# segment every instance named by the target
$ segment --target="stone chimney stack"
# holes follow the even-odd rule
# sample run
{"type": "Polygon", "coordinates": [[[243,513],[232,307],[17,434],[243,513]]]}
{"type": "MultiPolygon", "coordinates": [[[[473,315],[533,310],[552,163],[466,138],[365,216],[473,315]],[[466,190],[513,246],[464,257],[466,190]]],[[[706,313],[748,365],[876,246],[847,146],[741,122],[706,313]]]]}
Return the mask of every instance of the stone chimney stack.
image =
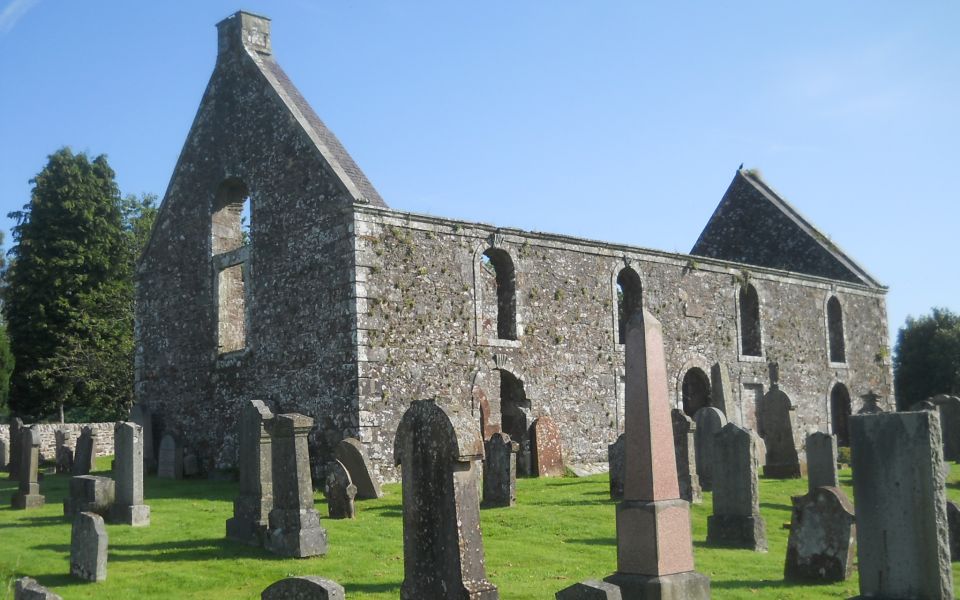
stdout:
{"type": "Polygon", "coordinates": [[[244,47],[262,54],[268,55],[272,54],[270,35],[270,18],[243,11],[238,11],[217,24],[218,32],[218,55],[223,56],[240,50],[244,47]]]}

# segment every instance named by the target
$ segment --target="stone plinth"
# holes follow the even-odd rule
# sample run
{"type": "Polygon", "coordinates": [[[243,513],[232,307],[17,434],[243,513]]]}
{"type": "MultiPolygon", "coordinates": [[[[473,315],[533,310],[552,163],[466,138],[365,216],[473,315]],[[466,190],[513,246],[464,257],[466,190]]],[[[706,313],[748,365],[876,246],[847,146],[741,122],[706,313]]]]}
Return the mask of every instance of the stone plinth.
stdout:
{"type": "Polygon", "coordinates": [[[378,499],[382,494],[377,477],[363,444],[359,440],[352,438],[346,438],[337,445],[335,452],[336,459],[342,463],[350,475],[352,483],[357,487],[357,499],[378,499]]]}
{"type": "Polygon", "coordinates": [[[793,507],[784,574],[785,579],[795,581],[844,581],[852,575],[854,562],[854,544],[856,532],[853,506],[843,492],[837,487],[817,487],[804,496],[796,496],[792,498],[793,507]]]}
{"type": "Polygon", "coordinates": [[[542,477],[559,477],[564,475],[563,455],[560,432],[555,422],[550,417],[544,416],[536,419],[531,426],[531,430],[532,469],[534,475],[542,477]]]}
{"type": "Polygon", "coordinates": [[[69,495],[64,501],[64,516],[71,520],[79,513],[84,512],[94,513],[106,517],[112,509],[115,499],[115,482],[107,477],[86,475],[72,477],[69,486],[69,495]]]}
{"type": "Polygon", "coordinates": [[[557,592],[555,596],[556,600],[622,600],[621,592],[619,587],[610,583],[593,580],[589,580],[581,582],[557,592]]]}
{"type": "Polygon", "coordinates": [[[328,516],[333,519],[353,519],[355,515],[355,505],[354,500],[357,493],[357,487],[352,483],[349,473],[341,462],[334,461],[328,466],[325,484],[325,493],[328,505],[328,516]]]}
{"type": "Polygon", "coordinates": [[[262,400],[251,400],[242,409],[238,424],[239,430],[239,452],[238,461],[240,484],[239,496],[235,499],[233,517],[226,521],[226,534],[227,538],[251,545],[262,545],[269,525],[269,514],[273,507],[272,468],[271,440],[265,425],[274,416],[262,400]]]}
{"type": "Polygon", "coordinates": [[[263,591],[261,595],[261,600],[345,600],[344,588],[334,581],[314,576],[301,576],[299,577],[291,577],[275,582],[263,591]]]}
{"type": "Polygon", "coordinates": [[[111,522],[139,527],[150,525],[150,507],[144,504],[143,485],[143,473],[144,465],[142,428],[134,422],[120,422],[115,425],[114,433],[115,455],[114,469],[115,485],[115,501],[109,517],[111,522]]]}
{"type": "Polygon", "coordinates": [[[711,491],[713,487],[713,477],[715,450],[715,436],[727,423],[726,415],[714,406],[707,406],[698,410],[693,418],[696,426],[694,434],[695,446],[696,470],[701,488],[705,491],[711,491]]]}
{"type": "Polygon", "coordinates": [[[750,549],[756,551],[766,551],[767,547],[764,522],[759,511],[756,446],[751,432],[732,423],[728,423],[715,437],[715,487],[713,493],[713,514],[708,517],[708,529],[707,542],[712,545],[750,549]]]}
{"type": "Polygon", "coordinates": [[[18,436],[20,444],[20,451],[19,456],[20,462],[18,471],[19,477],[18,492],[12,497],[11,504],[14,509],[30,509],[42,507],[45,501],[44,496],[40,494],[40,489],[38,480],[39,456],[40,441],[38,432],[31,428],[26,428],[21,430],[18,436]]]}
{"type": "Polygon", "coordinates": [[[483,473],[483,505],[490,507],[506,507],[513,506],[516,501],[516,456],[520,446],[511,440],[509,435],[502,433],[495,433],[485,443],[485,455],[483,473]]]}
{"type": "Polygon", "coordinates": [[[821,432],[814,432],[806,437],[806,448],[808,483],[808,490],[812,491],[821,486],[835,487],[839,486],[837,467],[838,454],[836,436],[821,432]]]}
{"type": "Polygon", "coordinates": [[[671,414],[680,497],[690,503],[702,503],[702,492],[696,468],[695,438],[696,428],[696,423],[680,409],[672,409],[671,414]]]}
{"type": "Polygon", "coordinates": [[[70,574],[80,579],[97,582],[106,580],[107,574],[107,561],[108,537],[105,525],[101,516],[93,513],[82,512],[75,516],[72,527],[70,561],[70,574]]]}

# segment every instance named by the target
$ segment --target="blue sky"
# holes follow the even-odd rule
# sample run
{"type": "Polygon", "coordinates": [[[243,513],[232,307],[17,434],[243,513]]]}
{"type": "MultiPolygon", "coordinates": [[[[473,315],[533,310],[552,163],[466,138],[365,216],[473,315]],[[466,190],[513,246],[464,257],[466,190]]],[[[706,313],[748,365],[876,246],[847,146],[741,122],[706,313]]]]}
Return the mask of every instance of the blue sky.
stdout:
{"type": "MultiPolygon", "coordinates": [[[[29,199],[29,179],[43,167],[47,155],[64,145],[110,158],[123,193],[163,193],[215,61],[215,23],[240,8],[272,17],[274,53],[290,76],[393,208],[685,252],[689,251],[740,163],[759,169],[768,183],[890,289],[888,304],[891,331],[935,305],[960,311],[960,263],[956,258],[960,163],[960,3],[830,2],[671,3],[542,1],[520,2],[249,2],[241,6],[220,1],[145,3],[112,1],[0,0],[0,215],[19,208],[29,199]]],[[[11,221],[0,217],[8,248],[11,221]]]]}

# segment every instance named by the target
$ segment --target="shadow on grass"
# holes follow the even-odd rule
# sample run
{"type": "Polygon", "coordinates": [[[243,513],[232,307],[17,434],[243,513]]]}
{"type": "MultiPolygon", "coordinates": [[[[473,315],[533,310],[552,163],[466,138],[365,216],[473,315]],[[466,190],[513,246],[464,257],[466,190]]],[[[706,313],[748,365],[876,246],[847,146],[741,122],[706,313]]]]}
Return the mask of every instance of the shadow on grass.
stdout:
{"type": "Polygon", "coordinates": [[[784,504],[776,503],[765,502],[761,502],[759,507],[769,509],[789,511],[792,512],[792,506],[784,504]]]}
{"type": "Polygon", "coordinates": [[[141,544],[110,545],[110,561],[148,561],[163,562],[217,560],[227,558],[252,558],[260,560],[286,560],[290,558],[273,554],[260,547],[241,544],[224,538],[199,539],[141,544]]]}
{"type": "Polygon", "coordinates": [[[394,591],[399,595],[401,586],[401,582],[390,582],[388,583],[355,583],[343,584],[345,590],[348,594],[359,593],[376,593],[394,591]]]}
{"type": "Polygon", "coordinates": [[[746,580],[724,581],[711,581],[711,588],[716,589],[725,589],[734,590],[739,589],[762,590],[784,588],[828,587],[838,584],[837,582],[821,581],[789,581],[782,579],[778,580],[746,580]]]}
{"type": "Polygon", "coordinates": [[[598,546],[616,546],[616,537],[610,537],[608,538],[584,538],[566,539],[564,543],[598,546]]]}

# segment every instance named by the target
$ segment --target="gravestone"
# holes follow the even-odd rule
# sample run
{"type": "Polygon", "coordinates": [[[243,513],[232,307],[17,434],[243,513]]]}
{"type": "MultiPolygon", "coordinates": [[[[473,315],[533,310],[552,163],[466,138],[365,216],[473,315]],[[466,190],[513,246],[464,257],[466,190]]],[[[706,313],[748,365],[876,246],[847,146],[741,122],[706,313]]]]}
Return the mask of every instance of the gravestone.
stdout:
{"type": "Polygon", "coordinates": [[[341,462],[347,470],[353,482],[357,487],[357,499],[373,499],[380,498],[382,494],[376,475],[365,449],[359,440],[352,438],[344,438],[337,446],[335,450],[335,459],[341,462]]]}
{"type": "Polygon", "coordinates": [[[856,536],[854,509],[846,495],[837,487],[824,486],[815,488],[806,495],[792,497],[792,513],[785,565],[784,578],[789,581],[824,581],[829,582],[844,581],[851,576],[854,564],[854,543],[856,536]]]}
{"type": "Polygon", "coordinates": [[[726,417],[718,408],[707,406],[698,410],[693,417],[696,426],[694,434],[696,470],[701,488],[705,491],[713,490],[713,477],[715,450],[715,436],[727,423],[726,417]]]}
{"type": "Polygon", "coordinates": [[[858,415],[871,414],[878,414],[884,412],[879,403],[881,397],[871,390],[860,396],[862,402],[862,406],[857,413],[858,415]]]}
{"type": "Polygon", "coordinates": [[[960,461],[960,397],[943,394],[939,394],[929,399],[939,410],[944,445],[943,450],[945,461],[960,461]]]}
{"type": "Polygon", "coordinates": [[[711,398],[710,396],[711,405],[717,408],[726,415],[730,415],[730,420],[736,421],[735,415],[737,415],[735,396],[733,392],[733,385],[726,366],[718,362],[711,366],[711,398]]]}
{"type": "Polygon", "coordinates": [[[440,405],[433,400],[413,401],[398,425],[394,446],[394,459],[401,468],[402,481],[404,554],[404,578],[400,593],[401,600],[498,600],[498,590],[486,577],[479,509],[478,464],[484,453],[482,438],[472,416],[440,405]]]}
{"type": "Polygon", "coordinates": [[[556,600],[622,600],[621,590],[618,586],[605,582],[594,580],[586,580],[557,592],[555,596],[556,600]]]}
{"type": "Polygon", "coordinates": [[[16,417],[11,420],[9,431],[10,446],[9,469],[8,474],[10,479],[19,479],[19,471],[21,462],[21,435],[24,429],[24,425],[20,417],[16,417]]]}
{"type": "Polygon", "coordinates": [[[19,433],[20,449],[19,482],[18,491],[12,498],[11,504],[14,509],[30,509],[43,507],[45,499],[40,493],[38,480],[40,432],[33,428],[25,428],[19,433]]]}
{"type": "Polygon", "coordinates": [[[856,507],[858,560],[860,592],[863,597],[908,598],[953,598],[941,431],[937,412],[922,411],[856,416],[850,418],[851,464],[853,472],[854,502],[856,507]]]}
{"type": "Polygon", "coordinates": [[[715,447],[716,457],[715,485],[713,492],[713,514],[708,517],[708,529],[707,542],[712,545],[766,551],[767,545],[764,521],[760,515],[758,489],[756,447],[752,432],[729,422],[717,435],[715,447]]]}
{"type": "Polygon", "coordinates": [[[563,463],[561,435],[559,430],[554,421],[549,416],[543,416],[536,419],[531,426],[532,471],[536,476],[545,477],[562,477],[565,471],[563,463]]]}
{"type": "Polygon", "coordinates": [[[71,474],[75,476],[88,474],[95,469],[95,460],[97,451],[96,434],[94,430],[88,426],[83,426],[75,448],[73,468],[71,474]]]}
{"type": "Polygon", "coordinates": [[[947,501],[948,531],[948,536],[950,547],[951,561],[960,561],[960,505],[951,501],[947,501]]]}
{"type": "Polygon", "coordinates": [[[233,517],[226,521],[226,536],[230,539],[252,545],[262,545],[269,525],[269,514],[273,507],[272,468],[271,440],[265,424],[273,418],[273,414],[262,400],[251,400],[243,405],[238,423],[239,456],[238,461],[240,490],[238,497],[234,501],[233,517]]]}
{"type": "Polygon", "coordinates": [[[64,501],[64,516],[72,520],[78,513],[85,512],[95,513],[107,517],[115,501],[115,482],[107,477],[86,475],[72,477],[69,486],[69,494],[64,501]]]}
{"type": "Polygon", "coordinates": [[[624,465],[625,435],[621,433],[613,444],[608,445],[609,482],[610,488],[610,495],[611,499],[619,499],[623,497],[624,475],[624,465]]]}
{"type": "Polygon", "coordinates": [[[821,432],[814,432],[806,437],[806,448],[808,479],[808,490],[812,491],[821,486],[835,487],[839,486],[837,467],[838,453],[836,436],[821,432]]]}
{"type": "Polygon", "coordinates": [[[183,467],[182,472],[183,477],[195,477],[200,475],[200,471],[199,460],[196,452],[192,449],[184,447],[182,455],[182,463],[183,467]]]}
{"type": "Polygon", "coordinates": [[[120,422],[115,425],[114,433],[115,457],[114,475],[115,479],[115,502],[110,514],[110,521],[137,527],[150,525],[150,507],[144,504],[143,487],[143,443],[142,428],[133,422],[120,422]]]}
{"type": "Polygon", "coordinates": [[[6,440],[0,439],[0,471],[4,471],[7,470],[9,462],[8,448],[6,440]]]}
{"type": "Polygon", "coordinates": [[[55,432],[55,443],[56,447],[55,454],[55,470],[57,474],[72,473],[74,458],[74,450],[68,446],[72,438],[72,434],[68,431],[59,428],[55,432]]]}
{"type": "Polygon", "coordinates": [[[765,477],[784,479],[789,478],[801,478],[803,474],[794,435],[795,429],[796,406],[787,394],[780,389],[778,383],[772,383],[769,391],[763,396],[758,417],[760,434],[763,438],[766,446],[766,460],[762,471],[765,477]]]}
{"type": "Polygon", "coordinates": [[[16,580],[14,592],[14,600],[62,600],[62,597],[48,590],[33,579],[28,577],[23,577],[16,580]]]}
{"type": "Polygon", "coordinates": [[[156,448],[154,442],[152,413],[150,409],[139,402],[132,407],[128,420],[141,426],[143,441],[144,467],[144,473],[155,473],[157,468],[156,453],[156,448]]]}
{"type": "Polygon", "coordinates": [[[178,480],[183,478],[183,453],[182,448],[175,436],[170,433],[165,433],[161,439],[158,456],[158,461],[157,476],[161,478],[173,479],[178,480]]]}
{"type": "Polygon", "coordinates": [[[338,461],[334,461],[328,466],[325,484],[325,493],[328,504],[328,516],[333,519],[355,519],[355,508],[354,499],[356,495],[356,487],[352,482],[346,468],[338,461]]]}
{"type": "Polygon", "coordinates": [[[108,537],[105,525],[101,516],[94,513],[82,512],[75,516],[72,527],[70,559],[70,574],[82,580],[97,582],[106,580],[107,574],[107,559],[108,537]]]}
{"type": "Polygon", "coordinates": [[[292,413],[277,415],[266,421],[266,427],[271,436],[271,451],[273,486],[273,507],[269,515],[269,523],[265,541],[266,549],[281,556],[301,558],[326,554],[327,548],[326,531],[320,526],[320,515],[315,509],[308,448],[308,435],[314,422],[312,418],[299,414],[292,413]]]}
{"type": "Polygon", "coordinates": [[[702,503],[702,495],[699,477],[696,471],[695,444],[696,423],[680,409],[671,409],[671,415],[680,497],[691,503],[702,503]]]}
{"type": "Polygon", "coordinates": [[[520,445],[512,441],[509,435],[501,432],[492,434],[484,444],[485,448],[485,456],[483,466],[483,505],[491,507],[509,507],[514,505],[516,500],[516,457],[520,445]]]}
{"type": "Polygon", "coordinates": [[[314,576],[297,576],[277,581],[264,590],[261,595],[261,600],[345,600],[344,588],[334,581],[314,576]]]}

